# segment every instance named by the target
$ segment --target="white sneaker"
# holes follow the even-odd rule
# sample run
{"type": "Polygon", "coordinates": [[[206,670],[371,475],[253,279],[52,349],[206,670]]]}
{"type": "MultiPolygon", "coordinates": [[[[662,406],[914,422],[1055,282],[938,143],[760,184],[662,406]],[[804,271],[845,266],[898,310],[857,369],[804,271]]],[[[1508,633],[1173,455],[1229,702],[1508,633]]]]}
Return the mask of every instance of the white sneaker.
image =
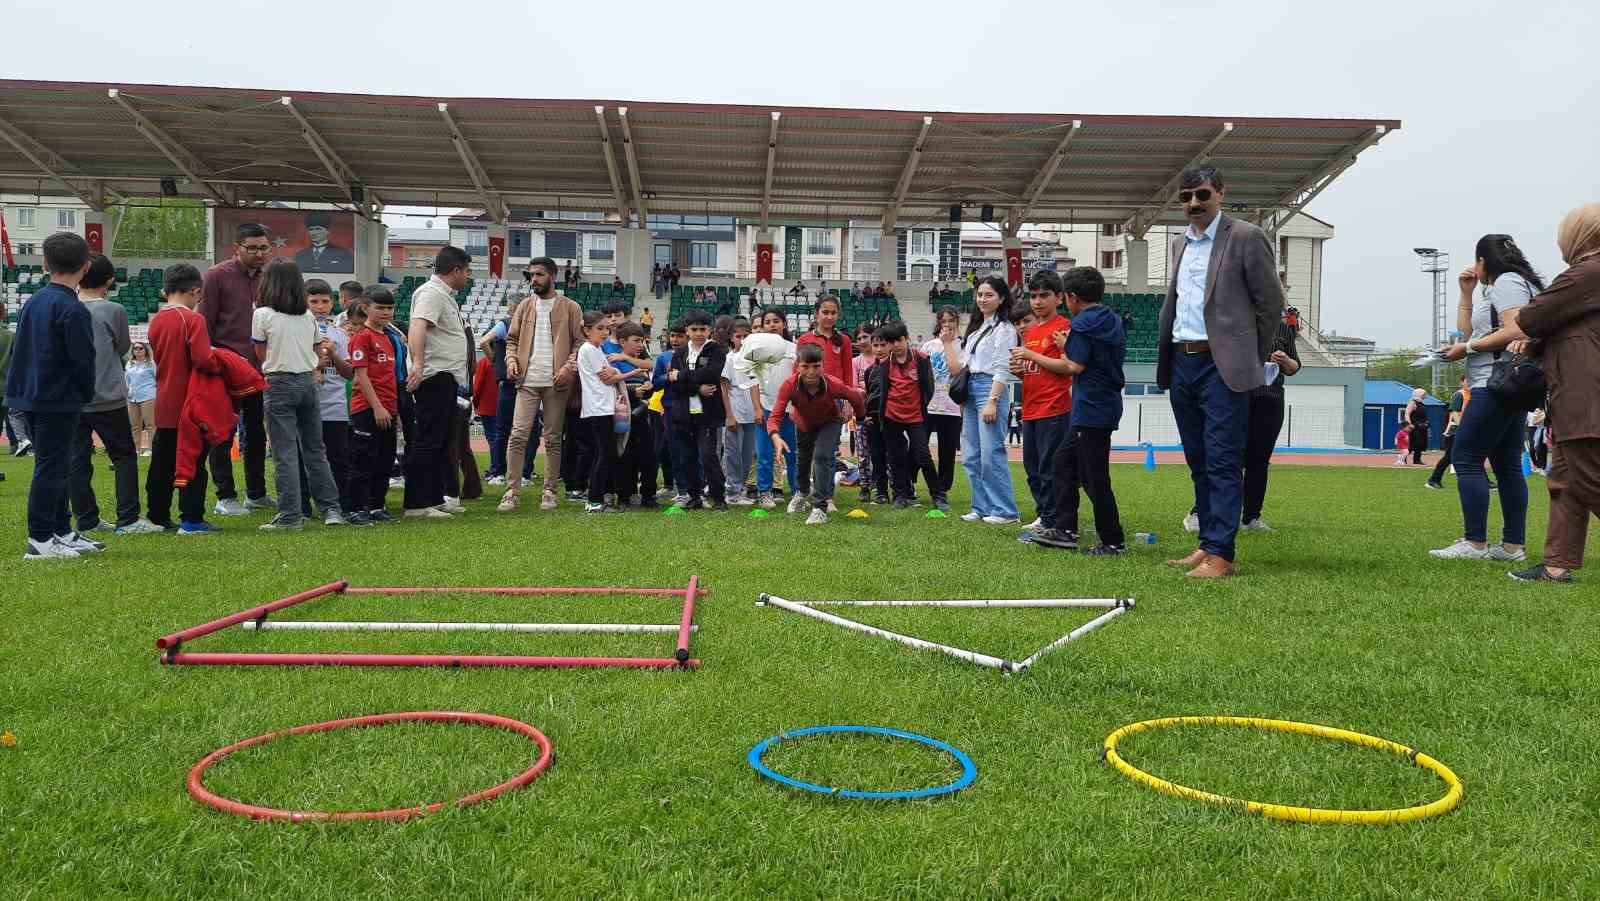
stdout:
{"type": "Polygon", "coordinates": [[[1459,539],[1448,547],[1429,551],[1431,556],[1438,559],[1454,560],[1458,559],[1469,560],[1486,560],[1493,559],[1487,547],[1481,548],[1475,547],[1464,539],[1459,539]]]}
{"type": "Polygon", "coordinates": [[[484,480],[484,483],[488,485],[499,486],[503,486],[507,483],[505,477],[496,475],[498,476],[491,476],[484,480]]]}
{"type": "Polygon", "coordinates": [[[1501,545],[1494,545],[1486,548],[1488,555],[1488,559],[1504,562],[1522,562],[1526,560],[1526,550],[1508,551],[1501,545]]]}
{"type": "Polygon", "coordinates": [[[1016,524],[1020,521],[1019,517],[1011,516],[983,516],[982,522],[992,525],[1003,525],[1016,524]]]}
{"type": "Polygon", "coordinates": [[[244,503],[244,506],[247,511],[276,511],[278,505],[276,500],[267,495],[259,498],[247,498],[244,503]]]}
{"type": "Polygon", "coordinates": [[[1200,530],[1200,525],[1197,513],[1191,512],[1183,519],[1182,525],[1185,531],[1189,533],[1198,533],[1200,530]]]}
{"type": "Polygon", "coordinates": [[[982,515],[974,511],[961,515],[960,520],[967,522],[977,522],[983,519],[982,515]]]}
{"type": "Polygon", "coordinates": [[[47,541],[39,542],[29,538],[23,560],[72,559],[81,556],[79,552],[53,538],[47,541]]]}
{"type": "Polygon", "coordinates": [[[408,509],[403,512],[403,517],[408,518],[443,519],[447,520],[451,518],[451,515],[436,507],[425,507],[427,508],[408,509]]]}
{"type": "Polygon", "coordinates": [[[731,506],[736,506],[745,507],[754,506],[755,501],[742,491],[737,493],[729,493],[727,497],[727,503],[731,506]]]}
{"type": "Polygon", "coordinates": [[[70,531],[64,534],[55,536],[55,541],[69,547],[80,555],[104,551],[106,546],[103,542],[95,541],[87,538],[75,531],[70,531]]]}
{"type": "Polygon", "coordinates": [[[822,510],[813,508],[810,514],[806,520],[804,525],[818,525],[828,523],[828,514],[822,510]]]}
{"type": "Polygon", "coordinates": [[[153,534],[165,532],[163,528],[151,522],[146,518],[142,518],[134,522],[117,528],[114,533],[119,535],[138,534],[153,534]]]}
{"type": "Polygon", "coordinates": [[[672,505],[682,507],[687,505],[690,499],[688,495],[680,493],[673,496],[672,501],[672,505]]]}
{"type": "Polygon", "coordinates": [[[525,488],[531,487],[534,483],[534,479],[530,478],[522,478],[520,482],[520,487],[525,488]]]}
{"type": "Polygon", "coordinates": [[[1269,533],[1275,531],[1259,517],[1241,525],[1241,531],[1269,533]]]}
{"type": "Polygon", "coordinates": [[[837,509],[834,500],[830,498],[826,504],[826,513],[836,513],[837,509]]]}
{"type": "Polygon", "coordinates": [[[1024,527],[1026,531],[1037,531],[1043,528],[1042,519],[1041,517],[1035,517],[1037,518],[1024,527]]]}
{"type": "Polygon", "coordinates": [[[96,525],[86,531],[93,533],[105,533],[114,532],[116,527],[111,523],[101,519],[96,525]]]}
{"type": "Polygon", "coordinates": [[[325,526],[331,526],[350,525],[349,521],[339,509],[329,509],[324,512],[323,522],[325,526]]]}
{"type": "Polygon", "coordinates": [[[219,500],[214,504],[213,513],[220,516],[244,516],[248,512],[244,504],[236,498],[219,500]]]}
{"type": "Polygon", "coordinates": [[[792,497],[787,506],[787,512],[793,514],[801,512],[807,505],[807,499],[801,495],[797,494],[792,497]]]}
{"type": "Polygon", "coordinates": [[[454,497],[445,496],[443,503],[437,506],[447,513],[462,513],[466,509],[459,499],[454,497]]]}

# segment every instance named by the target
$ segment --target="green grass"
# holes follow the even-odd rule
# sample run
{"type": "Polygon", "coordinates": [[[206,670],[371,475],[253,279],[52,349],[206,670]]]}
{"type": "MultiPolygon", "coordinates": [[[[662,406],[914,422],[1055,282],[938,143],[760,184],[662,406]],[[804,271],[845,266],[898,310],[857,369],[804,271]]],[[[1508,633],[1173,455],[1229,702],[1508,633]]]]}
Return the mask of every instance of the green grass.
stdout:
{"type": "MultiPolygon", "coordinates": [[[[1014,532],[874,508],[871,519],[805,529],[794,516],[587,517],[574,510],[497,516],[486,499],[457,521],[272,536],[230,519],[215,538],[127,537],[93,560],[31,565],[20,561],[28,461],[4,459],[0,530],[14,538],[0,564],[0,727],[18,740],[0,751],[0,872],[14,897],[670,896],[1593,897],[1600,891],[1600,723],[1600,592],[1592,575],[1570,589],[1512,584],[1503,565],[1435,562],[1424,554],[1460,533],[1454,492],[1425,492],[1420,470],[1276,468],[1267,517],[1280,532],[1242,537],[1240,578],[1190,585],[1160,562],[1192,547],[1177,527],[1191,490],[1182,469],[1118,466],[1113,474],[1129,529],[1161,532],[1161,541],[1118,560],[1091,560],[1017,544],[1014,532]],[[342,576],[357,585],[682,584],[694,571],[715,591],[698,609],[700,672],[159,667],[154,637],[342,576]],[[474,710],[524,719],[551,737],[557,762],[525,791],[406,824],[256,824],[199,806],[182,789],[187,769],[213,748],[263,732],[335,717],[418,709],[474,710]],[[1392,828],[1292,826],[1161,795],[1123,778],[1098,760],[1102,739],[1119,725],[1156,716],[1205,713],[1250,714],[1338,725],[1412,745],[1451,765],[1467,786],[1463,807],[1443,818],[1392,828]],[[763,590],[788,598],[1138,596],[1138,608],[1013,678],[755,604],[763,590]],[[784,730],[829,722],[902,727],[953,743],[977,762],[977,783],[949,799],[910,803],[853,802],[803,795],[754,776],[743,759],[753,743],[784,730]]],[[[211,787],[256,804],[344,809],[424,803],[490,785],[527,766],[535,749],[520,737],[476,727],[418,725],[300,737],[243,752],[213,769],[211,787]]],[[[1253,799],[1312,805],[1403,806],[1437,798],[1444,786],[1400,757],[1334,743],[1240,729],[1182,730],[1135,735],[1121,749],[1131,762],[1167,779],[1253,799]]],[[[272,649],[666,655],[670,636],[231,633],[196,640],[191,650],[272,649]]],[[[329,598],[291,617],[675,622],[670,599],[446,597],[329,598]]],[[[955,768],[933,750],[873,736],[786,742],[767,759],[788,774],[850,787],[908,788],[948,781],[955,768]]],[[[1095,611],[833,609],[869,623],[1006,657],[1022,656],[1088,619],[1095,611]]],[[[1546,502],[1535,479],[1530,543],[1541,545],[1546,502]]]]}

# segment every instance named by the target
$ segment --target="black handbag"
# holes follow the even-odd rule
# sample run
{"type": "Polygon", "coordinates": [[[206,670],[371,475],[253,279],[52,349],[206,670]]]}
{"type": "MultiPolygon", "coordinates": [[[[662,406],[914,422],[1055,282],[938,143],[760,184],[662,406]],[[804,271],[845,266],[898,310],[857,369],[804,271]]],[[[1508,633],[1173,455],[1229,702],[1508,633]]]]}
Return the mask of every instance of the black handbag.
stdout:
{"type": "MultiPolygon", "coordinates": [[[[1544,406],[1548,392],[1546,377],[1539,360],[1524,354],[1497,355],[1486,386],[1507,409],[1526,413],[1544,406]]],[[[1499,325],[1498,311],[1491,305],[1492,327],[1498,331],[1499,325]]]]}
{"type": "Polygon", "coordinates": [[[947,392],[953,402],[959,405],[964,405],[971,396],[971,373],[970,358],[981,342],[998,324],[997,323],[980,333],[969,351],[969,365],[965,367],[955,376],[951,380],[947,388],[947,392]]]}

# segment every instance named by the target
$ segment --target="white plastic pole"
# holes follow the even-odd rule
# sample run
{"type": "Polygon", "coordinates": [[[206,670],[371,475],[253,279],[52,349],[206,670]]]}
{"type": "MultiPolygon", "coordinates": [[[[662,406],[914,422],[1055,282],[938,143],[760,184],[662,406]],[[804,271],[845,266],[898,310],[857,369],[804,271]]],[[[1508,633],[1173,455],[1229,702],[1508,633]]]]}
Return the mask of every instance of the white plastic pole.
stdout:
{"type": "MultiPolygon", "coordinates": [[[[251,620],[240,624],[245,630],[324,631],[442,632],[511,632],[534,633],[606,633],[677,632],[680,628],[678,624],[548,623],[413,622],[323,621],[279,621],[269,620],[262,622],[251,620]]],[[[698,631],[698,624],[691,628],[698,631]]]]}
{"type": "Polygon", "coordinates": [[[1006,608],[1107,608],[1116,607],[1125,603],[1124,599],[1110,598],[1079,599],[1003,599],[981,600],[820,600],[802,602],[810,606],[880,606],[901,607],[1006,608]]]}
{"type": "Polygon", "coordinates": [[[763,594],[760,600],[764,603],[840,626],[897,642],[921,650],[934,650],[962,660],[982,666],[1009,671],[1017,665],[1000,658],[923,640],[867,625],[774,596],[763,594]]]}
{"type": "Polygon", "coordinates": [[[1108,611],[1098,616],[1064,636],[1056,640],[1022,661],[1016,667],[1016,671],[1020,672],[1029,668],[1045,655],[1065,644],[1101,627],[1116,617],[1126,613],[1131,607],[1119,606],[1108,611]]]}

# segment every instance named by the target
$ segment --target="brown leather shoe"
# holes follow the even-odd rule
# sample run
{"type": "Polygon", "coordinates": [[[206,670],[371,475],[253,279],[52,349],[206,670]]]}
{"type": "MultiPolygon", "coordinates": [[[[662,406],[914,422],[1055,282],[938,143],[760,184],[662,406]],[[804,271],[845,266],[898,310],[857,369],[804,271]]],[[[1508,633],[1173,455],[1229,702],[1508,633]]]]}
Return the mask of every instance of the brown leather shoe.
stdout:
{"type": "Polygon", "coordinates": [[[1235,570],[1234,564],[1218,556],[1207,554],[1195,568],[1186,573],[1186,577],[1201,579],[1219,579],[1233,575],[1235,570]]]}
{"type": "Polygon", "coordinates": [[[1185,568],[1187,569],[1196,567],[1203,562],[1207,555],[1203,550],[1198,549],[1185,557],[1167,560],[1166,565],[1185,568]]]}

